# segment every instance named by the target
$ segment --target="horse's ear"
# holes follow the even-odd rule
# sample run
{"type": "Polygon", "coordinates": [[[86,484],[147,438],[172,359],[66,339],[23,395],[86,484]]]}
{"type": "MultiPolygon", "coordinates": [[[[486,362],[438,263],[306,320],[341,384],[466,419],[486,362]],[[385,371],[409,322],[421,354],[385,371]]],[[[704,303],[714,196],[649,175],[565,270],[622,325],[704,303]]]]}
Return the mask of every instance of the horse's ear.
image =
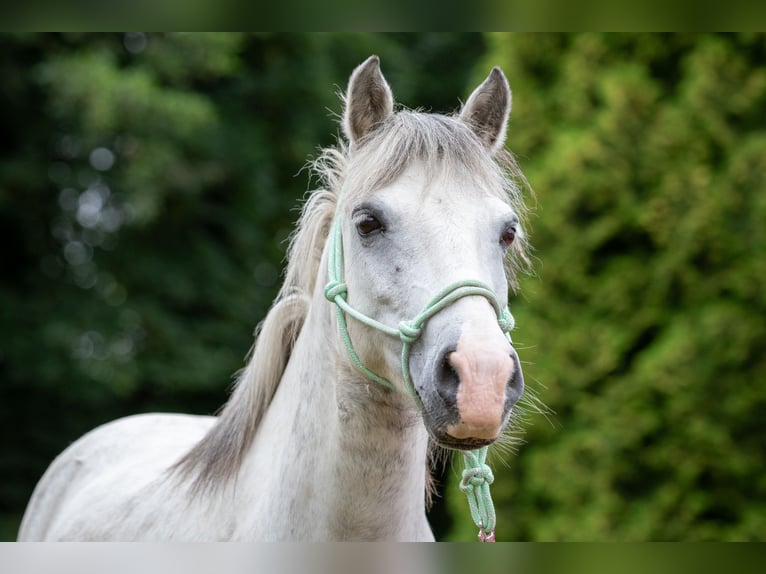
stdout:
{"type": "Polygon", "coordinates": [[[504,145],[508,118],[511,108],[511,91],[507,80],[500,67],[494,67],[484,82],[476,88],[463,107],[460,113],[460,119],[469,125],[492,153],[496,152],[504,145]]]}
{"type": "Polygon", "coordinates": [[[344,131],[350,143],[354,144],[393,113],[393,97],[391,89],[380,71],[380,62],[378,56],[373,55],[355,69],[352,73],[346,95],[346,103],[344,115],[344,131]]]}

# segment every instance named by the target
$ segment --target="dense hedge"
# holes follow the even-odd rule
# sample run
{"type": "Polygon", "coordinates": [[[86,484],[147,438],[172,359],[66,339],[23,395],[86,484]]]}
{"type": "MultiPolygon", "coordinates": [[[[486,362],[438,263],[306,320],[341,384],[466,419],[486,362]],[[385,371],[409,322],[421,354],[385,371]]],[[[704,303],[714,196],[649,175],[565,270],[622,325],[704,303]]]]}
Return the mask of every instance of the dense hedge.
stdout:
{"type": "Polygon", "coordinates": [[[500,538],[531,540],[758,540],[766,535],[766,281],[766,38],[762,35],[588,35],[568,36],[532,35],[493,35],[487,61],[504,66],[515,94],[509,141],[536,192],[538,205],[532,224],[532,240],[537,249],[537,276],[527,280],[514,306],[528,383],[554,413],[547,418],[530,414],[526,440],[495,487],[499,508],[500,538]]]}

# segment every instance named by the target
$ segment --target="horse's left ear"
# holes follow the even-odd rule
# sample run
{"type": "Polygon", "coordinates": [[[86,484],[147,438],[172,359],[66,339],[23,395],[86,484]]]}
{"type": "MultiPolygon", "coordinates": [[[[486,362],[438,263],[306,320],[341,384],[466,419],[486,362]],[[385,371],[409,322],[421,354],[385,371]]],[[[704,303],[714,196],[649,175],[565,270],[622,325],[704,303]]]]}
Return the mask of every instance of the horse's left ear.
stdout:
{"type": "Polygon", "coordinates": [[[354,144],[393,113],[393,94],[380,69],[380,62],[378,56],[373,55],[355,69],[352,73],[346,95],[346,104],[344,114],[344,131],[350,143],[354,144]]]}
{"type": "Polygon", "coordinates": [[[469,125],[492,153],[496,153],[504,145],[508,118],[511,108],[511,91],[507,80],[500,67],[494,67],[489,75],[483,83],[475,89],[463,107],[460,113],[460,119],[469,125]]]}

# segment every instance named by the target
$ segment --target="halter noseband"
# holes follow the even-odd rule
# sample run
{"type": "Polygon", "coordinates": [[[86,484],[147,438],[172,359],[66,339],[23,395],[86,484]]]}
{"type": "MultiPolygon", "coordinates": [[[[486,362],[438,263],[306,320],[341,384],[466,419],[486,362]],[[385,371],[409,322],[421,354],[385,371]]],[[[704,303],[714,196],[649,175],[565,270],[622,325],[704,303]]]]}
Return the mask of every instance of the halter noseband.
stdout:
{"type": "MultiPolygon", "coordinates": [[[[402,342],[401,366],[404,383],[419,410],[424,407],[415,391],[409,368],[409,359],[412,345],[418,339],[427,320],[456,301],[467,296],[481,296],[486,298],[495,310],[500,328],[510,340],[509,332],[514,326],[514,320],[507,306],[501,307],[496,295],[490,287],[476,280],[462,280],[450,284],[429,301],[421,312],[412,321],[402,320],[396,328],[385,325],[353,308],[346,301],[347,287],[344,281],[344,262],[340,216],[336,216],[330,235],[328,275],[328,282],[324,290],[325,297],[336,306],[336,315],[342,341],[352,361],[359,371],[369,379],[393,390],[395,385],[365,366],[354,349],[347,328],[346,313],[360,322],[402,342]]],[[[491,469],[485,462],[488,447],[463,452],[465,467],[459,488],[467,496],[473,520],[479,528],[479,541],[494,542],[496,517],[489,487],[494,479],[491,469]]]]}

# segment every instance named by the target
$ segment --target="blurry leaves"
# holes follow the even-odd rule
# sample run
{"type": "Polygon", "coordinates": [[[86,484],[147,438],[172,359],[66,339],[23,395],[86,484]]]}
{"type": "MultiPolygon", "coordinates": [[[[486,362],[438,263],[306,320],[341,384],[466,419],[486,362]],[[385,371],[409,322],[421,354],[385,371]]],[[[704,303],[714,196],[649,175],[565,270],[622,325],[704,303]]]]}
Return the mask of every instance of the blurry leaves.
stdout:
{"type": "Polygon", "coordinates": [[[141,53],[146,64],[160,79],[164,84],[192,86],[216,81],[219,77],[231,77],[235,74],[242,72],[239,51],[244,39],[243,34],[233,33],[176,33],[163,35],[155,34],[149,36],[141,53]]]}
{"type": "Polygon", "coordinates": [[[36,72],[39,83],[49,94],[51,114],[62,126],[77,125],[78,133],[63,136],[88,148],[106,144],[113,147],[119,162],[128,162],[121,172],[125,174],[124,190],[128,192],[137,222],[144,223],[158,214],[163,197],[172,189],[193,193],[221,178],[221,169],[213,166],[203,157],[204,143],[217,128],[218,114],[214,105],[203,93],[193,91],[182,84],[179,88],[164,81],[168,75],[176,83],[189,79],[179,72],[171,73],[172,64],[184,69],[198,71],[204,78],[232,72],[234,55],[219,52],[234,49],[237,42],[209,42],[217,36],[176,35],[171,37],[150,37],[151,44],[144,54],[164,54],[159,65],[143,54],[133,63],[122,65],[114,42],[81,52],[66,51],[42,63],[36,72]],[[212,60],[203,65],[205,53],[212,60]]]}
{"type": "Polygon", "coordinates": [[[40,67],[39,78],[42,85],[54,93],[51,102],[53,115],[78,123],[87,134],[95,136],[108,134],[129,129],[135,135],[146,133],[168,137],[180,138],[191,137],[201,128],[211,124],[215,119],[215,112],[211,103],[201,94],[179,91],[160,87],[150,71],[144,67],[122,69],[118,67],[113,53],[105,51],[89,51],[81,54],[62,55],[47,62],[40,67]]]}

